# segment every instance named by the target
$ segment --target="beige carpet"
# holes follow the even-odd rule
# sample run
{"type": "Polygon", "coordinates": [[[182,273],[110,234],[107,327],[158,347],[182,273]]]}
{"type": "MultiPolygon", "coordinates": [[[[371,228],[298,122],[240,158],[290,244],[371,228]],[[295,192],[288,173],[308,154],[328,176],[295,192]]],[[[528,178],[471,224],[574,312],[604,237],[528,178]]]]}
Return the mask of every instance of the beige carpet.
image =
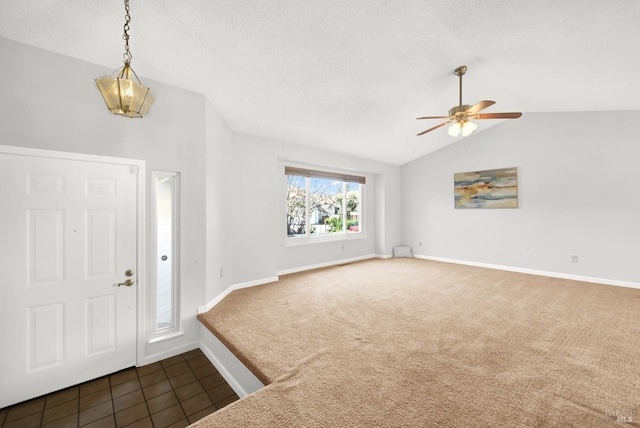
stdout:
{"type": "Polygon", "coordinates": [[[195,427],[567,427],[640,426],[640,290],[593,284],[413,259],[372,260],[285,276],[278,282],[233,292],[209,312],[200,316],[201,321],[268,386],[196,423],[195,427]]]}

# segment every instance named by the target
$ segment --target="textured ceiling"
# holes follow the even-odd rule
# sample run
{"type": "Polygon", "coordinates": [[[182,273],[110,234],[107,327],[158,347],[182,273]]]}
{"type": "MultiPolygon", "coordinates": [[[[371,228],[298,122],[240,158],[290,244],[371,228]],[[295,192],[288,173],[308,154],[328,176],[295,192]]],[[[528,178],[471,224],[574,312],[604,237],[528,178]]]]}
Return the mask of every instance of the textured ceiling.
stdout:
{"type": "MultiPolygon", "coordinates": [[[[640,99],[640,0],[541,0],[535,1],[479,0],[296,0],[131,0],[131,46],[134,70],[141,76],[205,94],[235,131],[306,145],[396,164],[408,162],[454,141],[444,128],[418,138],[415,134],[439,122],[414,120],[421,115],[442,115],[458,103],[458,82],[452,70],[463,63],[470,68],[464,78],[463,102],[470,105],[487,98],[498,102],[486,112],[512,111],[533,112],[636,110],[640,99]]],[[[121,0],[2,0],[0,7],[0,36],[112,68],[120,67],[123,48],[121,35],[125,12],[121,0]]],[[[479,132],[500,121],[479,121],[479,132]]],[[[10,58],[0,56],[0,66],[10,58]]]]}

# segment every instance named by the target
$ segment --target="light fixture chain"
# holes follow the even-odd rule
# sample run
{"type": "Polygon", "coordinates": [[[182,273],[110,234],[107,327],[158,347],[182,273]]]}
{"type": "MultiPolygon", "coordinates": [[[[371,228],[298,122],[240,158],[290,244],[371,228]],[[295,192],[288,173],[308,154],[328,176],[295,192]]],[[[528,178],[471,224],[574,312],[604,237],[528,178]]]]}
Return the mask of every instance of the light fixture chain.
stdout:
{"type": "Polygon", "coordinates": [[[126,14],[125,15],[125,20],[123,38],[125,42],[125,51],[123,55],[123,59],[126,65],[131,62],[132,56],[129,46],[129,36],[128,32],[130,28],[129,24],[131,20],[130,11],[129,0],[124,0],[125,10],[126,14]]]}

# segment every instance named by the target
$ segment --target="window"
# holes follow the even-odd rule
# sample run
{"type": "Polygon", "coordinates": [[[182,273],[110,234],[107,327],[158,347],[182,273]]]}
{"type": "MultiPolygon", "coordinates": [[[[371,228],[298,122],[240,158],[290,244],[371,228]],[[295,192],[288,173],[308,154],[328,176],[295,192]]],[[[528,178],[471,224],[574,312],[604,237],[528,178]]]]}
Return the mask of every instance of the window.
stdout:
{"type": "Polygon", "coordinates": [[[179,173],[153,171],[154,192],[155,200],[155,231],[156,249],[155,254],[156,276],[155,329],[156,335],[164,335],[179,330],[178,279],[178,258],[179,252],[177,247],[178,237],[179,173]]]}
{"type": "Polygon", "coordinates": [[[365,177],[356,176],[291,167],[285,167],[287,200],[286,217],[287,239],[324,237],[326,238],[361,234],[363,230],[363,208],[362,199],[365,177]]]}

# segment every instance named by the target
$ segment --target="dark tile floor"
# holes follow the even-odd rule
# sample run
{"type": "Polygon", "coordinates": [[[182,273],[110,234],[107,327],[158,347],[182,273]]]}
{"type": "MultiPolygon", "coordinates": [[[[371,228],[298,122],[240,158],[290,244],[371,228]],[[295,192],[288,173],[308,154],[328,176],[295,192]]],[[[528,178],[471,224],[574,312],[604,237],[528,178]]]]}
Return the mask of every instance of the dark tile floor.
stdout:
{"type": "Polygon", "coordinates": [[[108,427],[149,428],[185,427],[207,415],[235,401],[239,398],[202,352],[198,349],[139,368],[131,368],[91,381],[21,403],[0,410],[0,428],[29,428],[33,427],[62,428],[71,427],[104,428],[108,427]]]}

